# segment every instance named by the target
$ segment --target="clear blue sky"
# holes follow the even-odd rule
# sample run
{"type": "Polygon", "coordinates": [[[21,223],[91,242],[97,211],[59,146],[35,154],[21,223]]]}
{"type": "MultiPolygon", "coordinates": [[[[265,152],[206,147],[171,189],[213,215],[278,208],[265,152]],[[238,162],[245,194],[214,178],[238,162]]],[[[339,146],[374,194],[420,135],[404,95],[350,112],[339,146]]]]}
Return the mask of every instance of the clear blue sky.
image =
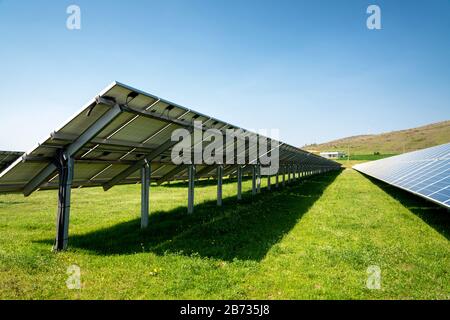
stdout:
{"type": "Polygon", "coordinates": [[[245,128],[280,128],[282,140],[294,145],[325,141],[351,135],[380,132],[413,127],[450,118],[450,0],[419,1],[336,0],[324,1],[232,1],[228,0],[180,1],[36,1],[0,0],[0,149],[26,150],[45,137],[108,84],[116,80],[245,128]],[[366,25],[366,9],[371,3],[381,6],[382,30],[367,30],[366,25]],[[66,27],[66,9],[71,3],[81,7],[81,30],[70,31],[66,27]]]}

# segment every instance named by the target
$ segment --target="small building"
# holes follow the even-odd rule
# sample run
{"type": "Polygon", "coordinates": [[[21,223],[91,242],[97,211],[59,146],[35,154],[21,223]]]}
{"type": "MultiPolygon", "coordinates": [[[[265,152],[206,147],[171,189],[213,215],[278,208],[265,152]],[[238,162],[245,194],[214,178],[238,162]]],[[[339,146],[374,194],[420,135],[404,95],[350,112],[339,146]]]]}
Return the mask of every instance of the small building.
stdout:
{"type": "Polygon", "coordinates": [[[320,156],[321,156],[328,159],[339,159],[344,157],[347,155],[343,152],[338,151],[335,151],[331,152],[320,152],[320,156]]]}

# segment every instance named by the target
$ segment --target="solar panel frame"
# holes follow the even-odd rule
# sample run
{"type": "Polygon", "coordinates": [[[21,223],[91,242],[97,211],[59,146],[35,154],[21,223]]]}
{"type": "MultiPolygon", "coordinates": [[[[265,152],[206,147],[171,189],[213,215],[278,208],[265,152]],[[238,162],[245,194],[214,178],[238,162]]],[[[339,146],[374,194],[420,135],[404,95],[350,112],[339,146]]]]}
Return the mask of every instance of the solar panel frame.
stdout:
{"type": "Polygon", "coordinates": [[[449,209],[450,209],[450,143],[437,146],[404,154],[375,161],[360,164],[353,166],[355,170],[384,182],[426,199],[449,209]]]}
{"type": "MultiPolygon", "coordinates": [[[[260,191],[261,164],[247,154],[255,146],[245,145],[246,160],[244,164],[186,164],[176,165],[171,158],[171,154],[178,141],[172,141],[172,134],[175,129],[184,129],[196,135],[195,120],[203,122],[202,136],[195,144],[202,147],[209,143],[208,135],[203,134],[208,128],[218,129],[223,138],[225,129],[240,129],[250,138],[254,137],[268,140],[268,138],[192,110],[120,83],[114,82],[103,90],[44,140],[19,158],[0,174],[0,193],[22,192],[26,197],[37,190],[58,189],[58,202],[55,245],[54,251],[67,249],[71,188],[101,186],[106,190],[118,184],[141,184],[141,228],[146,228],[148,224],[150,185],[150,179],[160,183],[175,179],[189,179],[187,214],[194,212],[194,179],[200,177],[217,176],[217,196],[218,206],[222,199],[222,174],[232,174],[237,171],[238,201],[241,196],[242,177],[241,172],[251,171],[253,176],[252,181],[257,181],[257,192],[253,183],[252,195],[260,191]]],[[[283,174],[288,174],[289,183],[295,170],[299,170],[299,163],[308,175],[341,168],[339,164],[278,141],[276,145],[283,174]]],[[[235,149],[234,140],[224,142],[225,151],[229,147],[235,149]]],[[[196,148],[191,146],[191,150],[197,152],[196,148]]]]}
{"type": "MultiPolygon", "coordinates": [[[[114,98],[116,103],[125,105],[134,111],[124,110],[78,150],[74,155],[76,163],[73,181],[73,187],[87,187],[103,185],[117,175],[142,159],[144,155],[167,142],[170,138],[172,131],[177,128],[185,128],[186,123],[190,125],[194,119],[203,121],[206,128],[213,128],[223,130],[230,128],[241,129],[236,126],[205,115],[156,96],[117,82],[114,82],[99,93],[97,97],[91,100],[52,133],[49,137],[27,152],[22,158],[17,160],[0,174],[0,192],[23,192],[26,185],[54,159],[57,151],[70,145],[107,113],[112,107],[98,102],[99,97],[104,100],[114,98]],[[134,93],[134,98],[129,99],[130,93],[134,93]]],[[[279,150],[281,162],[287,163],[291,160],[302,161],[318,167],[341,167],[337,163],[280,142],[279,150]]],[[[152,179],[158,180],[177,167],[170,161],[171,147],[152,160],[152,179]]],[[[54,174],[46,182],[39,185],[39,189],[50,189],[57,188],[59,183],[58,174],[54,174]]],[[[119,183],[139,183],[140,179],[138,168],[119,183]]],[[[174,175],[173,179],[187,179],[187,169],[174,175]]],[[[250,135],[255,133],[242,129],[250,135]]],[[[201,144],[206,144],[205,138],[201,144]]]]}

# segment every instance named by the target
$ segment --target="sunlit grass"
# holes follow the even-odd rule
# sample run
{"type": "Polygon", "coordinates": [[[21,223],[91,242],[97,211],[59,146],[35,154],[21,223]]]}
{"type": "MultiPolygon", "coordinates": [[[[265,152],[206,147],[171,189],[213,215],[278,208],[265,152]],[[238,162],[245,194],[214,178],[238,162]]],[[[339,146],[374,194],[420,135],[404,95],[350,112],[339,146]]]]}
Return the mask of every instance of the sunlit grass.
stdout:
{"type": "Polygon", "coordinates": [[[50,252],[55,231],[56,191],[38,192],[28,198],[17,195],[0,195],[0,299],[132,299],[225,299],[282,299],[329,298],[448,299],[450,286],[449,214],[446,210],[382,184],[377,183],[350,169],[342,172],[310,177],[274,192],[264,191],[255,197],[250,195],[251,181],[244,181],[244,199],[240,204],[235,201],[236,185],[234,181],[224,184],[224,206],[218,209],[215,204],[216,188],[214,184],[200,183],[196,189],[196,207],[193,215],[186,215],[186,184],[151,187],[151,214],[149,228],[142,232],[139,227],[140,185],[118,186],[105,193],[99,188],[73,190],[69,250],[58,254],[50,252]],[[67,267],[73,264],[81,266],[82,290],[67,290],[67,267]],[[367,269],[371,264],[381,267],[381,290],[366,289],[367,269]]]}

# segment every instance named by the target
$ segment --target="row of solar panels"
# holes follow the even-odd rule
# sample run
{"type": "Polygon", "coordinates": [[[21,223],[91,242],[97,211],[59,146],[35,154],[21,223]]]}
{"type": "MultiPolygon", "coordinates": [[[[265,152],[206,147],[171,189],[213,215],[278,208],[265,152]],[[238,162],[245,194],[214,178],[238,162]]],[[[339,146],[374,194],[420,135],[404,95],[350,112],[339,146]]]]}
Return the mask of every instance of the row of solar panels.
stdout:
{"type": "MultiPolygon", "coordinates": [[[[205,129],[212,128],[223,131],[227,129],[238,129],[237,127],[125,85],[114,82],[88,103],[73,117],[53,133],[44,141],[28,152],[0,174],[0,192],[22,192],[27,193],[28,186],[45,173],[52,173],[37,185],[41,189],[58,188],[58,173],[51,169],[59,151],[65,149],[81,140],[84,134],[96,126],[102,125],[100,130],[77,150],[73,156],[76,164],[73,180],[73,187],[102,186],[108,188],[115,184],[136,183],[140,180],[139,168],[135,164],[158,151],[157,156],[151,158],[152,179],[161,182],[166,180],[187,178],[187,167],[174,165],[171,160],[171,152],[174,145],[170,140],[173,130],[190,127],[194,121],[202,121],[205,129]],[[110,121],[103,123],[104,119],[113,109],[117,103],[122,109],[110,121]],[[130,168],[134,171],[121,177],[130,168]]],[[[340,168],[339,164],[289,145],[280,143],[279,151],[280,165],[292,163],[300,163],[307,168],[340,168]]],[[[197,165],[197,176],[207,176],[214,173],[214,166],[197,165]]],[[[224,169],[225,174],[232,174],[236,169],[236,165],[226,165],[224,169]]],[[[244,130],[249,135],[254,133],[244,130]]],[[[203,141],[204,146],[209,142],[203,141]]]]}
{"type": "Polygon", "coordinates": [[[355,165],[354,169],[372,177],[420,196],[439,204],[450,209],[450,143],[421,150],[400,155],[371,162],[355,165]]]}

